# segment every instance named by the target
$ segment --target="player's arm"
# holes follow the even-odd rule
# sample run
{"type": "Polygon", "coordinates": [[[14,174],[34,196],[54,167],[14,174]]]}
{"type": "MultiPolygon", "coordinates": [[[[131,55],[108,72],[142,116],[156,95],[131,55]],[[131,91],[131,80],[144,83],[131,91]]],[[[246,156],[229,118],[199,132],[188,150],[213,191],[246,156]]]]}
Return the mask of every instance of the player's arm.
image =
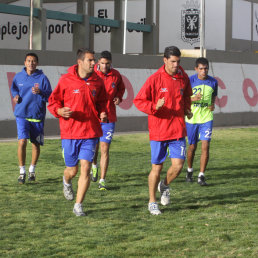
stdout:
{"type": "Polygon", "coordinates": [[[107,103],[107,97],[104,84],[103,81],[101,85],[99,88],[99,94],[97,95],[96,102],[96,108],[100,118],[101,122],[106,122],[108,118],[107,117],[107,113],[106,109],[107,103]]]}
{"type": "Polygon", "coordinates": [[[216,110],[215,109],[215,103],[217,95],[218,89],[218,83],[216,79],[215,81],[215,85],[213,95],[212,93],[211,105],[207,107],[212,111],[216,110]]]}
{"type": "Polygon", "coordinates": [[[119,79],[119,82],[117,86],[117,92],[115,97],[114,100],[113,99],[115,105],[119,105],[122,101],[122,98],[125,92],[125,86],[121,76],[121,74],[118,79],[119,79]]]}
{"type": "Polygon", "coordinates": [[[189,81],[188,75],[185,81],[186,81],[186,86],[184,92],[183,99],[184,97],[184,111],[185,117],[186,115],[188,119],[191,119],[193,115],[191,111],[191,102],[192,102],[191,98],[193,93],[192,94],[192,89],[190,83],[190,79],[189,81]]]}
{"type": "Polygon", "coordinates": [[[208,108],[212,111],[216,110],[215,109],[215,106],[216,96],[212,96],[211,105],[208,106],[208,108]]]}
{"type": "Polygon", "coordinates": [[[138,93],[133,102],[137,109],[149,115],[153,115],[157,113],[164,104],[165,103],[165,99],[164,98],[164,103],[162,100],[159,100],[155,103],[153,100],[152,94],[152,90],[151,90],[154,86],[154,82],[151,82],[148,78],[147,80],[143,86],[138,93]],[[158,103],[158,107],[157,105],[158,103]]]}
{"type": "Polygon", "coordinates": [[[14,103],[18,104],[17,103],[19,102],[19,97],[20,99],[19,94],[19,90],[16,84],[16,82],[15,77],[14,79],[11,86],[11,92],[13,99],[14,103]]]}
{"type": "Polygon", "coordinates": [[[45,76],[42,81],[42,85],[39,87],[34,87],[32,88],[32,92],[35,94],[40,94],[45,102],[48,102],[48,99],[52,92],[51,84],[50,83],[47,77],[45,76]]]}
{"type": "Polygon", "coordinates": [[[191,101],[192,103],[196,101],[198,101],[202,99],[202,95],[199,91],[196,95],[191,96],[191,101]]]}
{"type": "Polygon", "coordinates": [[[59,83],[51,94],[48,100],[49,103],[47,107],[50,113],[54,116],[58,118],[63,117],[68,118],[71,116],[71,112],[70,115],[66,112],[68,112],[71,110],[67,107],[64,107],[63,102],[64,104],[64,94],[65,90],[59,80],[59,83]]]}

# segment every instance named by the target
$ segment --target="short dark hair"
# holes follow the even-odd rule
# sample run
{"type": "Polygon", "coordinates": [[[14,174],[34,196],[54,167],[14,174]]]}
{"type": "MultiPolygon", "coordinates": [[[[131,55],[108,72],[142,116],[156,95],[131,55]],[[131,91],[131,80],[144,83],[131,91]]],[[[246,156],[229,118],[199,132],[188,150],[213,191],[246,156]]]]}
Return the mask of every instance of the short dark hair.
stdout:
{"type": "Polygon", "coordinates": [[[99,59],[103,58],[108,60],[112,61],[112,56],[111,52],[110,52],[106,50],[104,51],[102,51],[100,55],[100,58],[99,59]]]}
{"type": "Polygon", "coordinates": [[[207,59],[203,57],[199,57],[201,58],[197,58],[195,63],[195,67],[197,68],[199,64],[206,65],[207,65],[209,69],[209,63],[208,59],[207,59]]]}
{"type": "Polygon", "coordinates": [[[39,61],[37,54],[36,54],[32,52],[28,53],[27,53],[25,57],[25,61],[26,60],[28,56],[32,56],[35,57],[37,62],[39,61]]]}
{"type": "Polygon", "coordinates": [[[94,54],[96,53],[92,50],[87,48],[81,48],[77,50],[77,60],[80,59],[80,60],[84,60],[85,54],[90,53],[90,54],[94,54]]]}
{"type": "Polygon", "coordinates": [[[168,46],[170,47],[166,47],[164,51],[164,57],[168,59],[169,58],[171,57],[169,56],[175,56],[179,57],[181,56],[181,52],[180,52],[179,48],[178,48],[175,46],[168,46]]]}

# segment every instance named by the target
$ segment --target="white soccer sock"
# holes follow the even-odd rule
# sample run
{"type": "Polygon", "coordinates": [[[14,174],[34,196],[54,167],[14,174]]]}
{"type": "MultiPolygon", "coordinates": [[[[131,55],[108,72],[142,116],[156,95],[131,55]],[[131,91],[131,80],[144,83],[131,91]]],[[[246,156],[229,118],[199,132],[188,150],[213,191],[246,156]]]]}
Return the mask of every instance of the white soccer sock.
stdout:
{"type": "Polygon", "coordinates": [[[29,170],[30,173],[34,173],[35,171],[35,169],[36,165],[30,165],[29,170]]]}
{"type": "Polygon", "coordinates": [[[105,182],[105,179],[101,179],[100,178],[99,183],[105,182]]]}
{"type": "Polygon", "coordinates": [[[97,168],[97,164],[92,164],[92,168],[97,168]]]}
{"type": "Polygon", "coordinates": [[[189,166],[187,170],[190,174],[191,173],[193,172],[193,168],[189,168],[189,166]]]}
{"type": "Polygon", "coordinates": [[[25,166],[19,166],[20,170],[20,174],[26,174],[25,166]]]}
{"type": "Polygon", "coordinates": [[[67,183],[64,176],[63,177],[63,184],[67,186],[71,186],[71,183],[67,183]]]}
{"type": "Polygon", "coordinates": [[[204,173],[202,172],[200,172],[198,176],[199,177],[204,176],[204,173]]]}

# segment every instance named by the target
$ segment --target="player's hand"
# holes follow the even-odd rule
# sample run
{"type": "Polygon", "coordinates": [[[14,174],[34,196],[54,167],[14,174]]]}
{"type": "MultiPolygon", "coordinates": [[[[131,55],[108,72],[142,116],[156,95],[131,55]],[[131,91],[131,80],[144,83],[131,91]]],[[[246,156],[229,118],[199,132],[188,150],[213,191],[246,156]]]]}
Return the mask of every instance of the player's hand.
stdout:
{"type": "Polygon", "coordinates": [[[38,86],[34,86],[36,87],[32,87],[32,93],[35,94],[40,94],[40,90],[38,86]]]}
{"type": "Polygon", "coordinates": [[[13,99],[13,101],[17,104],[19,101],[19,95],[16,95],[13,99]]]}
{"type": "Polygon", "coordinates": [[[165,98],[164,97],[160,99],[159,99],[156,105],[156,110],[159,110],[165,103],[165,98]]]}
{"type": "Polygon", "coordinates": [[[198,101],[202,99],[202,94],[199,92],[190,99],[193,101],[198,101]]]}
{"type": "Polygon", "coordinates": [[[209,106],[208,105],[208,109],[210,109],[212,111],[216,110],[215,109],[215,104],[214,103],[212,104],[209,106]]]}
{"type": "Polygon", "coordinates": [[[107,122],[107,116],[106,112],[102,112],[101,114],[100,112],[100,118],[101,122],[107,122]]]}
{"type": "Polygon", "coordinates": [[[193,113],[189,110],[187,110],[186,109],[185,114],[189,120],[190,119],[193,117],[193,113]]]}
{"type": "Polygon", "coordinates": [[[58,115],[59,115],[65,118],[70,118],[72,115],[73,111],[70,111],[72,110],[68,107],[65,107],[57,109],[57,111],[58,115]]]}
{"type": "Polygon", "coordinates": [[[113,100],[113,101],[115,105],[119,105],[120,103],[120,99],[117,97],[116,96],[113,100]]]}

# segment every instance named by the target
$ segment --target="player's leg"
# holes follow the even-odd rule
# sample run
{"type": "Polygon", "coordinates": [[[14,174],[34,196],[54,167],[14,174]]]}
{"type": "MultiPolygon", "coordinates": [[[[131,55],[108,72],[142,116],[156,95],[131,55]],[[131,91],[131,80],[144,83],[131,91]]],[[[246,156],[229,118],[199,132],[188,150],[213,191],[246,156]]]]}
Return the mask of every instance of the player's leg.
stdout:
{"type": "Polygon", "coordinates": [[[115,123],[101,123],[103,134],[102,138],[101,136],[100,139],[100,147],[101,153],[100,164],[101,174],[99,182],[99,190],[105,190],[107,189],[106,184],[106,176],[108,168],[109,162],[109,154],[110,144],[111,144],[115,128],[115,123]]]}
{"type": "Polygon", "coordinates": [[[98,167],[97,163],[99,148],[99,140],[96,146],[94,158],[92,164],[91,170],[90,172],[91,180],[94,182],[96,182],[98,178],[98,167]]]}
{"type": "Polygon", "coordinates": [[[188,165],[186,177],[186,182],[193,182],[193,165],[195,154],[195,152],[197,148],[197,143],[193,144],[190,144],[187,151],[187,165],[188,165]]]}
{"type": "Polygon", "coordinates": [[[90,183],[90,174],[91,166],[95,153],[96,147],[97,141],[98,143],[98,138],[95,138],[91,139],[86,139],[80,140],[78,159],[80,160],[81,166],[81,172],[78,181],[78,186],[76,200],[73,211],[74,212],[76,216],[85,216],[85,214],[83,210],[82,203],[85,197],[85,195],[89,187],[90,183]]]}
{"type": "Polygon", "coordinates": [[[158,215],[162,213],[159,209],[156,199],[156,194],[160,180],[160,174],[163,167],[163,162],[165,161],[167,154],[167,143],[164,141],[150,141],[151,151],[151,158],[152,168],[150,172],[148,177],[149,193],[149,201],[148,208],[151,214],[154,215],[158,215]]]}
{"type": "Polygon", "coordinates": [[[108,168],[109,162],[109,152],[110,144],[106,142],[100,142],[101,150],[101,155],[100,164],[101,174],[99,184],[99,189],[102,190],[106,190],[105,180],[108,168]]]}
{"type": "Polygon", "coordinates": [[[30,140],[32,144],[32,152],[31,163],[29,169],[28,181],[35,181],[36,176],[35,175],[35,168],[40,155],[40,145],[42,145],[43,147],[44,141],[44,122],[29,122],[30,130],[30,140]]]}
{"type": "Polygon", "coordinates": [[[29,124],[27,120],[22,118],[18,118],[17,116],[16,121],[17,126],[18,142],[18,148],[17,152],[19,165],[20,171],[18,179],[18,183],[23,184],[25,183],[26,175],[25,163],[26,161],[26,154],[27,140],[29,137],[29,124]]]}
{"type": "Polygon", "coordinates": [[[78,171],[78,157],[80,140],[62,139],[62,152],[66,167],[64,171],[63,182],[63,190],[64,196],[67,200],[72,201],[74,198],[74,194],[72,186],[72,180],[76,175],[78,171]]]}
{"type": "Polygon", "coordinates": [[[91,162],[86,160],[80,160],[81,166],[81,172],[78,181],[78,187],[76,199],[76,203],[82,203],[84,199],[86,193],[89,187],[90,183],[90,176],[91,162]]]}
{"type": "Polygon", "coordinates": [[[18,140],[18,158],[19,166],[21,167],[25,166],[26,158],[26,151],[27,143],[27,139],[22,139],[18,140]]]}
{"type": "Polygon", "coordinates": [[[210,141],[204,140],[200,141],[202,142],[202,146],[200,162],[200,171],[204,173],[205,173],[206,168],[209,160],[209,155],[210,141]]]}
{"type": "Polygon", "coordinates": [[[160,182],[159,186],[159,190],[161,194],[161,204],[164,205],[168,205],[170,202],[170,191],[169,184],[175,180],[175,179],[180,173],[183,167],[185,159],[186,145],[186,143],[185,138],[180,138],[182,139],[170,141],[168,142],[169,152],[169,156],[171,159],[171,165],[167,172],[165,179],[160,182]]]}
{"type": "Polygon", "coordinates": [[[199,136],[199,133],[198,128],[199,128],[198,124],[194,124],[186,123],[187,135],[189,146],[187,152],[187,163],[188,167],[186,173],[186,182],[193,182],[193,165],[195,154],[195,152],[197,148],[197,144],[199,136]]]}
{"type": "Polygon", "coordinates": [[[175,158],[171,158],[171,165],[167,172],[166,178],[164,180],[164,185],[168,185],[176,179],[181,172],[182,169],[184,164],[184,159],[175,158]]]}
{"type": "Polygon", "coordinates": [[[205,176],[204,174],[208,163],[209,157],[209,151],[211,138],[212,132],[213,121],[210,121],[201,125],[200,126],[200,139],[202,143],[202,148],[200,162],[200,172],[198,176],[198,183],[202,186],[206,186],[207,184],[205,180],[205,176]]]}
{"type": "Polygon", "coordinates": [[[29,168],[29,172],[28,179],[30,181],[35,181],[36,176],[35,175],[35,168],[40,155],[40,144],[36,143],[32,143],[32,151],[31,164],[29,168]]]}
{"type": "Polygon", "coordinates": [[[148,178],[149,194],[149,198],[148,209],[152,215],[157,215],[161,214],[161,211],[159,209],[156,199],[156,194],[159,182],[160,182],[160,174],[163,166],[163,162],[162,164],[152,164],[152,168],[149,174],[148,178]]]}

